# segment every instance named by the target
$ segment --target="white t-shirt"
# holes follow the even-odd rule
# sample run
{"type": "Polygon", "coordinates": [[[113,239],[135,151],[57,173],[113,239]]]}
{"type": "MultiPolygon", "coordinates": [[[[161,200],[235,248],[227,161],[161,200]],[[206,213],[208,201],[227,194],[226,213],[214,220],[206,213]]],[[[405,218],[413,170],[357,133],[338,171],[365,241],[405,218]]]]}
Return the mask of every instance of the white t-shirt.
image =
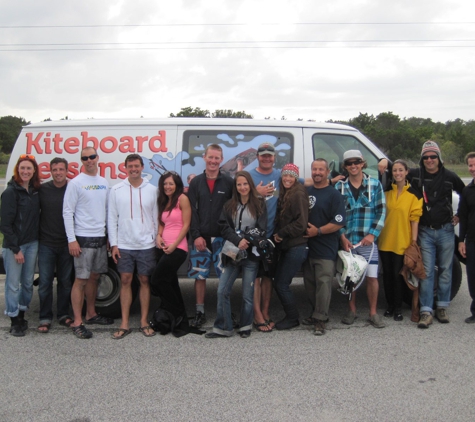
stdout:
{"type": "Polygon", "coordinates": [[[107,180],[99,175],[91,176],[82,172],[68,183],[63,204],[63,217],[69,244],[76,240],[76,236],[91,237],[98,237],[105,236],[106,221],[107,215],[107,203],[109,191],[109,185],[107,180]]]}

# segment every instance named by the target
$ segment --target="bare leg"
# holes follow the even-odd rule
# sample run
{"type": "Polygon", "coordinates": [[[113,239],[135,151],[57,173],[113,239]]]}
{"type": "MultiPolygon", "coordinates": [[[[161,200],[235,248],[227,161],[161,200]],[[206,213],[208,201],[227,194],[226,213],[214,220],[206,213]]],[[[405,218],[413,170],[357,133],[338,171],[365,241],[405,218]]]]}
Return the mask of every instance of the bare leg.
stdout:
{"type": "Polygon", "coordinates": [[[76,278],[73,284],[71,292],[71,301],[74,317],[74,321],[70,326],[77,327],[83,323],[82,318],[82,310],[84,302],[84,298],[85,294],[84,293],[86,284],[88,280],[86,279],[82,279],[76,278]]]}
{"type": "Polygon", "coordinates": [[[272,295],[272,282],[271,278],[267,277],[262,277],[261,282],[261,306],[262,314],[265,320],[269,320],[270,318],[269,311],[270,303],[272,295]]]}
{"type": "Polygon", "coordinates": [[[195,282],[195,286],[196,304],[203,305],[204,305],[205,301],[206,285],[206,279],[196,279],[195,282]]]}
{"type": "Polygon", "coordinates": [[[133,277],[133,273],[121,273],[121,282],[120,299],[121,307],[122,321],[120,327],[127,330],[129,329],[129,323],[130,309],[132,302],[132,292],[131,285],[133,277]]]}
{"type": "Polygon", "coordinates": [[[86,319],[90,319],[97,315],[95,308],[95,303],[97,294],[98,282],[100,275],[99,273],[95,273],[91,272],[89,278],[86,283],[84,291],[86,299],[86,319]]]}
{"type": "Polygon", "coordinates": [[[379,288],[378,279],[376,278],[370,277],[366,277],[367,289],[367,295],[369,303],[370,309],[370,316],[376,315],[377,311],[377,303],[379,288]]]}
{"type": "Polygon", "coordinates": [[[148,321],[148,317],[150,301],[150,290],[149,277],[144,275],[140,275],[138,276],[140,283],[140,287],[139,296],[141,308],[141,324],[140,322],[141,327],[147,326],[149,325],[148,321]]]}

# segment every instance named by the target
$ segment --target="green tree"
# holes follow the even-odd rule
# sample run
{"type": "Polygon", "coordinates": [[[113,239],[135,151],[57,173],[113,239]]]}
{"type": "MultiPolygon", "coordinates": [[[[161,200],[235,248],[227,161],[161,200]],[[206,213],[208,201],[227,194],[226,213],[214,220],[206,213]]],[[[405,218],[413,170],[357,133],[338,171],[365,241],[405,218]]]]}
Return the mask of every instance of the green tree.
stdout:
{"type": "Polygon", "coordinates": [[[7,154],[10,154],[19,135],[21,131],[23,126],[30,124],[30,122],[27,122],[24,118],[20,117],[10,116],[5,116],[0,118],[0,150],[7,154]]]}
{"type": "Polygon", "coordinates": [[[230,109],[226,110],[222,109],[224,110],[216,110],[212,113],[212,117],[215,118],[235,118],[252,119],[253,117],[252,115],[248,114],[244,111],[236,111],[236,112],[230,109]]]}
{"type": "Polygon", "coordinates": [[[184,107],[175,115],[174,113],[170,113],[170,117],[192,117],[209,118],[210,114],[209,110],[202,110],[202,109],[198,107],[194,108],[190,107],[184,107]]]}

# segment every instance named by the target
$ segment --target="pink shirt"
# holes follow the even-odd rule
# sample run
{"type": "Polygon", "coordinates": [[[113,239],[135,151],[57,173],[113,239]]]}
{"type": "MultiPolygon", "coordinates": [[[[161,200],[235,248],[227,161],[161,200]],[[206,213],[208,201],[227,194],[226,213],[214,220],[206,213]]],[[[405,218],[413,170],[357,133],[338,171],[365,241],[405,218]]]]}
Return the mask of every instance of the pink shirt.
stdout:
{"type": "MultiPolygon", "coordinates": [[[[162,220],[164,224],[164,229],[162,234],[162,238],[165,242],[168,245],[172,244],[177,238],[179,234],[183,227],[183,221],[182,212],[179,204],[180,200],[179,199],[176,206],[171,212],[171,213],[167,210],[162,213],[162,220]]],[[[188,252],[188,246],[187,237],[185,236],[182,240],[176,247],[188,252]]]]}

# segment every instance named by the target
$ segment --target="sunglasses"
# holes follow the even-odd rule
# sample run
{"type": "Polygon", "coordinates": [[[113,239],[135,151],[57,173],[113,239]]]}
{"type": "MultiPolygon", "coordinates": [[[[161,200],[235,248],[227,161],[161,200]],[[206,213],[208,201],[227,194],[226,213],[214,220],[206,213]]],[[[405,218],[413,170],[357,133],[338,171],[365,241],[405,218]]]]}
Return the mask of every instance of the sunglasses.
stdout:
{"type": "Polygon", "coordinates": [[[177,172],[173,171],[165,171],[167,172],[163,173],[163,176],[166,176],[171,174],[172,175],[179,176],[177,172]]]}
{"type": "Polygon", "coordinates": [[[438,159],[438,155],[431,155],[429,156],[424,156],[421,158],[425,161],[429,159],[436,160],[434,159],[438,159]]]}
{"type": "Polygon", "coordinates": [[[19,158],[21,159],[25,159],[25,158],[34,160],[35,158],[35,156],[30,154],[21,154],[19,158]]]}
{"type": "Polygon", "coordinates": [[[82,156],[81,159],[83,161],[93,160],[97,158],[97,154],[93,154],[89,156],[82,156]]]}
{"type": "Polygon", "coordinates": [[[345,166],[349,166],[362,164],[363,162],[362,160],[358,159],[359,160],[348,161],[344,162],[345,166]]]}

